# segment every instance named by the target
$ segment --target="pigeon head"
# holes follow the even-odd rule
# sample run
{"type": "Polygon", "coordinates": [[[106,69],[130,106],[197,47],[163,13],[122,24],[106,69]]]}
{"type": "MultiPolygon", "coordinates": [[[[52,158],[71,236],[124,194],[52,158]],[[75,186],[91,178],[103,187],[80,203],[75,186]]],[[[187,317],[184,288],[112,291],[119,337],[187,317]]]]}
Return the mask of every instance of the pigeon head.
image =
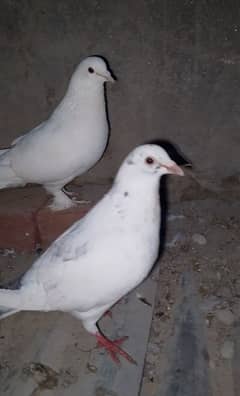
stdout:
{"type": "Polygon", "coordinates": [[[181,176],[184,176],[184,172],[169,156],[165,150],[161,147],[157,145],[151,144],[147,144],[145,145],[139,146],[136,148],[129,154],[124,163],[125,168],[127,167],[134,169],[135,173],[141,172],[141,173],[153,175],[160,177],[166,174],[173,174],[181,176]]]}
{"type": "Polygon", "coordinates": [[[114,82],[114,78],[111,72],[108,68],[106,61],[102,58],[98,56],[91,56],[86,58],[81,62],[77,68],[75,73],[77,77],[82,78],[89,82],[98,83],[110,82],[114,82]]]}

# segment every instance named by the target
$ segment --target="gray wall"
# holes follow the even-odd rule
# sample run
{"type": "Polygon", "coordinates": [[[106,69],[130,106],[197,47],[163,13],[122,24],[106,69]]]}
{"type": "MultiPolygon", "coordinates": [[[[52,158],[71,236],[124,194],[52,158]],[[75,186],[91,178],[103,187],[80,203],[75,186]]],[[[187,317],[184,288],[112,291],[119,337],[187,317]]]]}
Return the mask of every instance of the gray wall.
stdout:
{"type": "Polygon", "coordinates": [[[194,163],[199,174],[205,177],[221,179],[239,172],[240,115],[240,6],[238,1],[150,0],[145,1],[115,0],[67,0],[1,0],[0,7],[0,72],[1,76],[0,93],[1,116],[0,131],[0,145],[7,146],[12,139],[36,125],[48,116],[62,95],[75,65],[84,57],[91,54],[102,54],[107,58],[119,80],[117,84],[108,87],[109,110],[112,127],[111,140],[105,156],[101,163],[85,176],[85,180],[103,180],[112,176],[126,153],[137,144],[156,138],[168,139],[178,145],[181,149],[194,163]]]}

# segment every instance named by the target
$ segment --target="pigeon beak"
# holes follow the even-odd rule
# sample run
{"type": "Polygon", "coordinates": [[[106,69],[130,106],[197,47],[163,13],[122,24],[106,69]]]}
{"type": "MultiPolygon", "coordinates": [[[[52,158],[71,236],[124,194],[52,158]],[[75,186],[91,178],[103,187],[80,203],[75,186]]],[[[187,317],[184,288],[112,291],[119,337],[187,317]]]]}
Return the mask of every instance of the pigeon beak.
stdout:
{"type": "Polygon", "coordinates": [[[114,83],[116,79],[112,76],[110,72],[106,73],[108,74],[103,74],[96,72],[96,76],[97,75],[103,78],[107,81],[113,83],[114,83]]]}
{"type": "Polygon", "coordinates": [[[165,170],[167,170],[169,174],[173,174],[181,176],[184,176],[184,172],[183,171],[178,165],[174,163],[174,164],[167,166],[168,165],[161,166],[167,169],[165,170]]]}
{"type": "Polygon", "coordinates": [[[106,77],[108,82],[115,83],[116,79],[113,75],[109,72],[108,76],[106,77]]]}

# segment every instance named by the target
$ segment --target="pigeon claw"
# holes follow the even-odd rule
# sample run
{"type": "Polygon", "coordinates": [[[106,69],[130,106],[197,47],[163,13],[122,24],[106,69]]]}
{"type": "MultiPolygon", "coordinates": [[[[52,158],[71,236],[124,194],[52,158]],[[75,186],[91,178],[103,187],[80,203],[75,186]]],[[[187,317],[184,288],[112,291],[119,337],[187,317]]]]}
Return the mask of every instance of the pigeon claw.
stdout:
{"type": "Polygon", "coordinates": [[[104,348],[109,354],[112,359],[115,363],[120,364],[120,360],[118,356],[119,355],[123,357],[131,363],[137,365],[137,363],[129,354],[119,347],[128,337],[126,336],[112,341],[106,338],[106,337],[99,333],[97,333],[96,336],[98,342],[97,347],[100,348],[104,348]]]}
{"type": "Polygon", "coordinates": [[[63,187],[61,191],[66,195],[69,197],[70,197],[73,202],[73,204],[88,204],[92,201],[86,200],[78,200],[78,193],[66,190],[67,189],[63,187]]]}

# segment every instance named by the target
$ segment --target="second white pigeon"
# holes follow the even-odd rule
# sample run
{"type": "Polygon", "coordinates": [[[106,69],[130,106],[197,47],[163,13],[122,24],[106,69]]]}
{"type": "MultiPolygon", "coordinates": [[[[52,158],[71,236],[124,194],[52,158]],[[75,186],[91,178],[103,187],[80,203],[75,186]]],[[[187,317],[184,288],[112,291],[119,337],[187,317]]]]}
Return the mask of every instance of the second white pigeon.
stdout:
{"type": "Polygon", "coordinates": [[[109,131],[104,93],[104,82],[115,80],[102,57],[90,56],[81,62],[72,76],[66,94],[60,103],[48,119],[27,133],[17,138],[8,149],[0,150],[0,189],[20,186],[24,186],[28,183],[35,183],[43,185],[47,192],[53,195],[53,201],[50,206],[52,210],[60,210],[69,208],[75,204],[68,196],[63,187],[77,176],[87,171],[96,164],[103,154],[106,147],[109,131]]]}
{"type": "Polygon", "coordinates": [[[85,217],[76,223],[53,243],[43,255],[35,262],[30,270],[23,277],[18,290],[0,289],[0,309],[2,313],[0,319],[20,311],[28,310],[45,311],[61,311],[68,312],[81,321],[88,332],[96,336],[99,344],[108,351],[115,361],[119,362],[118,354],[134,363],[133,358],[118,346],[126,339],[111,341],[102,334],[96,323],[109,308],[146,278],[158,256],[159,242],[159,231],[161,219],[159,193],[159,180],[163,174],[174,174],[182,176],[183,172],[161,147],[154,145],[144,145],[138,147],[129,154],[120,168],[111,189],[85,217]]]}

